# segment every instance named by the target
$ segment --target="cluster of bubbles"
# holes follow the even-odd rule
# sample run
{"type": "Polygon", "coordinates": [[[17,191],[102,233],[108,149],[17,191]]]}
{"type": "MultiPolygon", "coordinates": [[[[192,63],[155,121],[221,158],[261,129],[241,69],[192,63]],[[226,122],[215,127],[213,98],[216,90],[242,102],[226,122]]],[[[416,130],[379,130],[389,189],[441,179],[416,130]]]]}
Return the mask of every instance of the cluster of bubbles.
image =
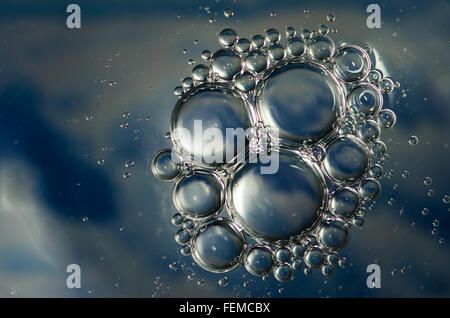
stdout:
{"type": "Polygon", "coordinates": [[[367,211],[372,207],[381,190],[382,165],[387,156],[385,143],[379,140],[382,128],[392,128],[397,121],[393,110],[383,108],[383,97],[395,89],[394,81],[373,67],[375,59],[373,49],[348,44],[336,45],[331,37],[327,26],[321,25],[316,32],[287,26],[283,39],[278,30],[271,28],[249,39],[239,37],[235,30],[228,28],[220,32],[218,39],[221,48],[213,53],[206,50],[200,54],[205,63],[196,65],[174,92],[179,99],[172,113],[171,126],[172,134],[177,128],[194,129],[193,120],[203,120],[203,130],[212,127],[221,129],[232,128],[253,129],[244,148],[235,151],[257,152],[260,133],[264,130],[270,137],[273,129],[278,129],[278,138],[273,139],[269,151],[279,154],[279,168],[275,174],[261,174],[259,169],[264,163],[234,162],[197,163],[191,159],[203,151],[185,140],[171,136],[174,149],[162,149],[153,159],[152,169],[155,176],[164,181],[174,181],[173,202],[178,211],[170,221],[179,228],[174,237],[183,255],[191,255],[197,264],[210,272],[225,273],[243,264],[249,273],[266,279],[271,272],[278,281],[285,282],[293,279],[295,270],[303,270],[306,275],[318,268],[325,276],[332,275],[336,266],[345,267],[348,261],[337,253],[348,243],[351,226],[362,226],[367,211]],[[174,160],[173,152],[179,154],[181,160],[174,160]]]}

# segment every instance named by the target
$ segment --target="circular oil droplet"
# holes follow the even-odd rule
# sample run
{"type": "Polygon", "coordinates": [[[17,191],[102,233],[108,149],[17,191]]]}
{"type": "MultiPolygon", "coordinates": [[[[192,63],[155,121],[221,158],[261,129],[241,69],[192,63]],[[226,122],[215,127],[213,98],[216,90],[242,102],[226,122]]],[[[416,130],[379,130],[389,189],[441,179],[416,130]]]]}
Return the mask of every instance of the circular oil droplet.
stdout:
{"type": "Polygon", "coordinates": [[[419,140],[417,136],[411,135],[408,141],[408,143],[411,145],[415,145],[417,144],[419,140]]]}
{"type": "Polygon", "coordinates": [[[285,50],[282,46],[278,44],[273,44],[275,45],[271,46],[268,52],[268,55],[270,59],[274,61],[278,61],[282,60],[285,56],[285,50]]]}
{"type": "Polygon", "coordinates": [[[236,51],[242,54],[242,53],[246,53],[250,50],[250,46],[251,44],[249,40],[245,38],[240,38],[242,39],[239,39],[235,46],[236,51]]]}
{"type": "Polygon", "coordinates": [[[237,88],[241,91],[246,93],[254,89],[256,85],[256,79],[254,75],[248,72],[246,72],[240,76],[235,80],[235,84],[237,88]]]}
{"type": "Polygon", "coordinates": [[[320,228],[318,233],[318,237],[321,245],[333,250],[338,250],[343,248],[347,244],[349,237],[349,230],[347,226],[342,222],[335,220],[330,221],[326,221],[320,228]]]}
{"type": "Polygon", "coordinates": [[[358,135],[363,141],[368,142],[372,142],[378,139],[380,135],[381,131],[381,129],[377,122],[373,120],[367,120],[366,122],[362,124],[358,132],[358,135]]]}
{"type": "Polygon", "coordinates": [[[291,257],[292,254],[290,249],[286,247],[281,247],[277,249],[275,253],[276,260],[281,263],[285,263],[290,261],[291,257]]]}
{"type": "Polygon", "coordinates": [[[302,39],[298,37],[293,37],[295,38],[290,39],[287,44],[287,54],[293,57],[297,57],[302,55],[305,51],[306,44],[305,43],[302,39]]]}
{"type": "Polygon", "coordinates": [[[235,30],[228,28],[221,31],[218,38],[219,42],[219,44],[225,47],[229,47],[233,45],[237,40],[237,34],[235,30]]]}
{"type": "Polygon", "coordinates": [[[213,55],[212,60],[212,68],[213,74],[221,79],[226,80],[232,80],[241,72],[243,67],[243,63],[240,57],[235,53],[231,50],[227,49],[223,49],[218,51],[213,55]]]}
{"type": "Polygon", "coordinates": [[[392,110],[388,109],[382,109],[378,114],[378,120],[382,126],[382,127],[387,128],[391,128],[395,125],[396,121],[396,116],[394,112],[392,110]]]}
{"type": "Polygon", "coordinates": [[[162,180],[169,181],[175,179],[179,175],[179,171],[176,163],[172,159],[171,149],[165,149],[158,152],[153,158],[151,166],[153,174],[157,177],[162,180]]]}
{"type": "Polygon", "coordinates": [[[313,246],[305,252],[304,260],[308,267],[312,268],[316,268],[321,266],[323,262],[325,257],[323,251],[318,247],[313,246]]]}
{"type": "Polygon", "coordinates": [[[224,203],[224,190],[225,186],[222,180],[216,175],[205,171],[197,170],[179,180],[176,184],[173,191],[173,200],[176,208],[185,216],[197,219],[207,218],[220,212],[224,203]]]}
{"type": "Polygon", "coordinates": [[[245,62],[245,66],[248,71],[252,72],[259,73],[265,70],[267,67],[268,61],[267,63],[267,58],[263,53],[257,52],[252,52],[246,57],[245,62]]]}
{"type": "Polygon", "coordinates": [[[280,34],[277,29],[271,28],[266,31],[266,35],[265,39],[267,44],[273,44],[277,43],[280,39],[280,34]]]}
{"type": "Polygon", "coordinates": [[[345,82],[353,82],[361,80],[365,78],[368,74],[371,68],[370,58],[366,51],[361,48],[357,46],[351,45],[347,45],[338,49],[334,57],[334,61],[335,65],[334,71],[336,76],[341,79],[345,82]]]}
{"type": "Polygon", "coordinates": [[[367,117],[373,116],[381,109],[383,102],[383,98],[379,90],[372,84],[365,83],[359,85],[355,87],[348,93],[347,98],[347,105],[353,113],[357,114],[361,114],[367,117]]]}
{"type": "Polygon", "coordinates": [[[274,270],[274,276],[277,280],[281,282],[285,282],[289,281],[293,279],[293,274],[294,272],[291,265],[286,263],[285,264],[281,264],[277,266],[274,270]]]}
{"type": "Polygon", "coordinates": [[[207,66],[202,64],[198,64],[200,65],[195,66],[192,71],[192,77],[195,81],[202,82],[206,81],[208,79],[210,71],[210,68],[207,66]]]}
{"type": "Polygon", "coordinates": [[[264,246],[253,246],[247,253],[245,257],[244,265],[248,272],[256,276],[263,276],[271,272],[274,265],[274,261],[273,254],[272,250],[268,247],[264,246]]]}
{"type": "Polygon", "coordinates": [[[319,60],[323,60],[333,55],[335,50],[335,45],[332,39],[326,36],[322,36],[320,37],[314,38],[310,43],[307,48],[308,54],[312,59],[319,60]]]}
{"type": "Polygon", "coordinates": [[[345,188],[340,188],[333,193],[331,197],[329,209],[335,215],[339,217],[346,218],[350,218],[354,216],[358,210],[361,204],[361,199],[358,193],[353,188],[347,187],[345,188]]]}
{"type": "Polygon", "coordinates": [[[366,178],[366,179],[362,181],[360,185],[359,190],[360,193],[362,198],[366,200],[374,200],[380,195],[381,191],[381,185],[376,179],[370,178],[366,178]]]}
{"type": "Polygon", "coordinates": [[[229,89],[226,85],[212,84],[204,84],[199,86],[192,91],[184,98],[180,99],[173,110],[171,122],[171,132],[173,137],[173,141],[181,154],[195,160],[197,164],[209,167],[216,166],[226,163],[226,159],[238,154],[245,150],[245,145],[236,145],[234,141],[226,137],[226,130],[232,128],[237,129],[242,128],[244,131],[251,126],[250,118],[245,101],[240,96],[229,89]],[[221,140],[218,140],[207,133],[208,128],[221,131],[221,140]]]}
{"type": "Polygon", "coordinates": [[[228,185],[227,204],[233,219],[243,227],[247,233],[264,241],[275,241],[286,240],[301,234],[313,225],[324,208],[327,201],[327,189],[322,175],[317,166],[306,159],[289,152],[280,152],[278,159],[279,163],[278,170],[274,173],[262,173],[262,164],[244,164],[235,173],[228,185]]]}
{"type": "Polygon", "coordinates": [[[279,136],[284,142],[295,145],[305,142],[317,141],[327,136],[333,131],[336,120],[340,117],[343,106],[345,102],[343,94],[338,82],[330,72],[315,62],[295,62],[276,67],[269,73],[265,75],[262,82],[257,87],[256,99],[257,107],[263,121],[270,127],[279,129],[279,136]]]}
{"type": "Polygon", "coordinates": [[[226,272],[231,270],[238,266],[241,260],[246,243],[244,237],[235,227],[232,222],[226,219],[216,219],[202,224],[194,233],[191,242],[192,255],[195,261],[203,268],[212,272],[226,272]]]}
{"type": "Polygon", "coordinates": [[[361,140],[348,134],[347,136],[341,136],[331,141],[326,147],[326,154],[322,164],[323,169],[328,177],[338,184],[352,184],[360,180],[367,173],[370,163],[370,157],[368,148],[361,140]]]}
{"type": "Polygon", "coordinates": [[[258,34],[259,35],[254,35],[251,40],[251,45],[253,49],[258,49],[262,48],[265,42],[265,40],[263,36],[258,34]]]}

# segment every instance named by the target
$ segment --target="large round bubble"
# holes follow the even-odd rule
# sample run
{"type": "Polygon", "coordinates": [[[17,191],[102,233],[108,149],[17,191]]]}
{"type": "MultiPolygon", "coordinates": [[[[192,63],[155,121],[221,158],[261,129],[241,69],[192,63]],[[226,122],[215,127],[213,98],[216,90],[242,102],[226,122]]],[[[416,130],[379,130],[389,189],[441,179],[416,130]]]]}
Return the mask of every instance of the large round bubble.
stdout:
{"type": "Polygon", "coordinates": [[[302,233],[313,225],[325,205],[327,190],[320,170],[313,164],[306,159],[287,152],[274,153],[272,165],[276,165],[275,159],[279,161],[279,166],[264,174],[261,163],[255,164],[244,164],[234,175],[228,185],[228,205],[233,218],[244,227],[247,232],[264,241],[270,241],[287,240],[302,233]]]}
{"type": "MultiPolygon", "coordinates": [[[[171,128],[173,140],[179,151],[186,157],[190,159],[194,159],[198,164],[206,166],[217,166],[227,162],[227,159],[232,158],[245,150],[245,140],[239,138],[236,144],[233,139],[226,138],[227,134],[227,129],[240,130],[244,131],[251,126],[251,121],[247,106],[244,100],[239,95],[232,91],[224,85],[215,85],[205,84],[189,92],[178,102],[173,111],[171,122],[171,128]]],[[[243,132],[240,136],[244,136],[243,132]]]]}
{"type": "Polygon", "coordinates": [[[270,73],[265,75],[265,79],[257,89],[256,104],[262,120],[271,127],[279,129],[279,135],[285,142],[296,144],[307,141],[312,142],[322,139],[333,131],[336,120],[340,117],[345,100],[340,85],[332,74],[319,64],[312,62],[294,62],[274,68],[270,73]]]}

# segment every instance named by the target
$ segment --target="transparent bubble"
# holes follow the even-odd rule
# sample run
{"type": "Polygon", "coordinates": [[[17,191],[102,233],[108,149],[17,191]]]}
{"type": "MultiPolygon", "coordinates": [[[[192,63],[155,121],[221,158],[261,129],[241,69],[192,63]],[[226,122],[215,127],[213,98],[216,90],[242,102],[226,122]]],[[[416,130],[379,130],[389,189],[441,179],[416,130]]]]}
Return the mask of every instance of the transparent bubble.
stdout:
{"type": "Polygon", "coordinates": [[[207,61],[209,61],[211,59],[212,55],[211,51],[207,50],[203,50],[205,51],[202,51],[201,56],[202,60],[207,61]]]}
{"type": "Polygon", "coordinates": [[[341,114],[341,109],[344,102],[342,93],[333,75],[317,64],[312,62],[293,62],[284,66],[276,67],[264,77],[264,85],[260,86],[256,94],[257,107],[263,121],[268,125],[279,129],[279,136],[287,142],[297,144],[306,141],[317,141],[327,136],[333,131],[335,122],[341,114]]]}
{"type": "Polygon", "coordinates": [[[334,22],[335,20],[335,15],[331,13],[330,12],[327,16],[327,20],[330,22],[334,22]]]}
{"type": "Polygon", "coordinates": [[[369,173],[371,177],[373,177],[377,179],[381,178],[383,174],[383,170],[382,166],[378,164],[374,164],[370,169],[369,173]]]}
{"type": "Polygon", "coordinates": [[[180,229],[175,235],[175,239],[178,244],[184,244],[188,243],[191,237],[189,230],[184,229],[180,229]]]}
{"type": "Polygon", "coordinates": [[[254,75],[248,72],[246,72],[240,76],[235,80],[235,84],[237,88],[243,92],[247,92],[251,91],[255,88],[256,84],[256,79],[254,75]]]}
{"type": "Polygon", "coordinates": [[[230,28],[229,28],[222,30],[219,34],[218,41],[219,39],[219,44],[225,47],[229,47],[233,45],[237,40],[237,35],[236,31],[230,28]]]}
{"type": "Polygon", "coordinates": [[[216,166],[227,162],[226,156],[234,153],[236,155],[244,150],[245,145],[241,145],[241,148],[237,148],[233,141],[225,138],[226,134],[226,129],[231,128],[237,129],[240,128],[245,130],[251,126],[251,122],[245,102],[241,97],[223,85],[214,84],[216,85],[205,84],[197,87],[195,92],[191,94],[185,99],[180,99],[172,112],[171,127],[174,142],[180,152],[186,157],[195,158],[196,162],[208,166],[216,166]],[[209,128],[221,130],[222,142],[219,142],[204,132],[209,128]],[[195,132],[196,127],[201,134],[195,132]]]}
{"type": "Polygon", "coordinates": [[[273,174],[260,174],[261,164],[245,164],[237,171],[228,186],[228,206],[233,218],[245,228],[247,232],[258,238],[268,241],[286,240],[294,236],[299,235],[313,224],[317,218],[318,213],[324,208],[326,189],[323,178],[319,170],[315,165],[303,158],[286,153],[279,153],[279,167],[277,172],[273,174]],[[251,189],[258,189],[257,192],[251,189]]]}
{"type": "Polygon", "coordinates": [[[327,277],[332,275],[334,272],[334,266],[330,265],[323,265],[321,269],[322,274],[327,277]]]}
{"type": "Polygon", "coordinates": [[[289,248],[285,247],[281,247],[277,249],[275,253],[275,256],[278,262],[283,263],[284,263],[288,262],[291,258],[292,253],[291,252],[289,248]]]}
{"type": "Polygon", "coordinates": [[[232,222],[226,219],[217,219],[202,224],[194,233],[192,237],[191,244],[192,255],[195,261],[203,268],[209,271],[216,272],[224,272],[229,271],[238,266],[241,260],[245,246],[245,238],[236,228],[232,222]]]}
{"type": "Polygon", "coordinates": [[[369,150],[368,150],[366,145],[358,138],[349,135],[347,136],[343,136],[333,139],[326,147],[326,155],[322,163],[323,170],[332,180],[339,184],[351,184],[357,182],[365,175],[368,170],[370,162],[369,150]]]}
{"type": "Polygon", "coordinates": [[[229,8],[227,9],[225,9],[224,12],[223,11],[225,17],[228,18],[232,17],[234,14],[233,10],[229,8]]]}
{"type": "Polygon", "coordinates": [[[244,265],[248,272],[254,275],[258,276],[262,276],[267,274],[271,272],[274,265],[273,251],[269,247],[263,246],[258,245],[251,248],[247,253],[245,257],[244,265]]]}
{"type": "Polygon", "coordinates": [[[242,71],[243,65],[241,58],[235,53],[231,50],[226,49],[222,49],[213,54],[212,61],[212,68],[213,74],[221,79],[226,80],[230,80],[234,78],[242,71]]]}
{"type": "Polygon", "coordinates": [[[312,59],[319,60],[323,60],[330,57],[334,54],[335,49],[335,45],[332,39],[326,36],[322,36],[324,37],[318,37],[312,40],[309,45],[307,49],[309,55],[312,59]]]}
{"type": "Polygon", "coordinates": [[[335,75],[341,79],[345,82],[352,82],[359,81],[365,78],[369,72],[371,67],[370,57],[363,49],[357,46],[351,45],[347,45],[338,49],[334,57],[335,68],[334,69],[335,75]]]}
{"type": "Polygon", "coordinates": [[[322,225],[319,230],[318,237],[321,245],[333,250],[337,250],[343,248],[347,244],[349,237],[349,230],[347,226],[343,222],[335,220],[329,220],[322,225]]]}
{"type": "Polygon", "coordinates": [[[285,282],[289,281],[293,279],[293,274],[294,272],[290,264],[279,264],[274,270],[274,276],[277,280],[281,282],[285,282]]]}
{"type": "Polygon", "coordinates": [[[362,198],[365,199],[370,200],[374,200],[380,195],[381,191],[381,185],[376,179],[370,178],[366,178],[368,179],[363,180],[360,185],[359,188],[359,192],[362,198]]]}
{"type": "Polygon", "coordinates": [[[285,56],[285,49],[280,45],[276,44],[272,46],[271,46],[268,52],[268,55],[270,59],[274,61],[278,61],[282,60],[285,56]]]}
{"type": "Polygon", "coordinates": [[[410,137],[408,141],[409,144],[411,145],[415,145],[417,144],[419,140],[418,137],[413,135],[413,136],[410,137]]]}
{"type": "Polygon", "coordinates": [[[322,250],[318,247],[312,247],[305,252],[304,260],[308,267],[312,268],[316,268],[321,266],[324,260],[324,255],[322,250]]]}
{"type": "Polygon", "coordinates": [[[372,142],[378,139],[380,135],[381,131],[381,130],[377,122],[373,120],[367,120],[360,128],[358,134],[361,139],[366,142],[372,142]]]}
{"type": "Polygon", "coordinates": [[[271,28],[266,31],[266,35],[265,40],[267,44],[273,44],[277,43],[280,39],[280,34],[276,29],[272,28],[271,28]]]}
{"type": "Polygon", "coordinates": [[[294,27],[288,26],[290,27],[286,27],[286,33],[285,31],[286,37],[291,38],[295,36],[296,34],[296,29],[294,27]]]}
{"type": "Polygon", "coordinates": [[[301,56],[305,51],[306,45],[304,41],[300,38],[298,37],[294,37],[288,41],[286,50],[288,55],[295,57],[301,56]]]}
{"type": "Polygon", "coordinates": [[[380,158],[381,157],[385,155],[387,148],[386,144],[383,142],[379,140],[375,142],[374,142],[371,149],[371,153],[375,156],[380,158]]]}
{"type": "Polygon", "coordinates": [[[253,49],[258,49],[262,48],[265,42],[265,38],[261,35],[256,35],[252,37],[251,41],[251,45],[253,49]]]}
{"type": "Polygon", "coordinates": [[[179,175],[179,171],[176,163],[172,159],[172,153],[170,149],[165,149],[158,152],[153,158],[151,166],[153,174],[157,177],[162,180],[169,181],[175,179],[179,175]]]}
{"type": "Polygon", "coordinates": [[[357,114],[361,114],[367,117],[373,116],[381,109],[383,102],[383,98],[379,90],[372,84],[365,83],[357,86],[351,89],[347,96],[347,104],[351,111],[357,114]]]}
{"type": "Polygon", "coordinates": [[[428,186],[432,184],[432,178],[429,177],[425,177],[424,179],[424,183],[427,187],[428,186]]]}
{"type": "Polygon", "coordinates": [[[329,29],[327,25],[321,24],[320,23],[319,28],[318,30],[320,34],[325,35],[329,32],[329,29]]]}
{"type": "Polygon", "coordinates": [[[240,38],[242,39],[239,39],[235,46],[236,51],[239,53],[247,53],[250,49],[251,44],[249,40],[244,38],[240,38]]]}
{"type": "Polygon", "coordinates": [[[377,84],[381,81],[382,77],[382,75],[380,71],[376,70],[373,70],[369,72],[368,77],[369,82],[376,85],[377,84]]]}
{"type": "Polygon", "coordinates": [[[183,217],[180,213],[176,213],[176,214],[172,216],[171,221],[173,225],[177,226],[181,226],[183,222],[184,218],[183,217]]]}
{"type": "Polygon", "coordinates": [[[176,207],[183,215],[197,219],[204,218],[217,214],[222,209],[224,202],[224,188],[225,186],[219,176],[205,171],[194,171],[192,174],[185,176],[176,183],[173,194],[174,203],[176,207]]]}
{"type": "Polygon", "coordinates": [[[210,71],[210,68],[207,66],[202,64],[198,64],[200,65],[195,66],[192,71],[192,77],[195,81],[202,82],[206,81],[208,79],[210,71]]]}
{"type": "Polygon", "coordinates": [[[263,53],[257,52],[252,52],[246,57],[245,62],[245,66],[248,71],[256,73],[259,73],[265,70],[267,67],[268,61],[267,63],[267,58],[263,53]]]}
{"type": "Polygon", "coordinates": [[[382,127],[387,128],[391,128],[395,125],[396,121],[396,116],[394,112],[392,110],[388,109],[382,109],[378,114],[378,120],[382,126],[382,127]]]}
{"type": "Polygon", "coordinates": [[[346,218],[350,218],[354,216],[358,210],[361,204],[361,199],[357,191],[349,187],[344,188],[340,188],[334,192],[331,196],[330,204],[329,208],[332,213],[339,217],[346,218]]]}
{"type": "Polygon", "coordinates": [[[301,258],[306,250],[306,248],[304,244],[295,244],[293,247],[292,251],[295,257],[301,258]]]}
{"type": "Polygon", "coordinates": [[[389,78],[383,78],[379,84],[380,90],[383,94],[388,94],[390,93],[394,90],[395,86],[394,82],[389,78]]]}

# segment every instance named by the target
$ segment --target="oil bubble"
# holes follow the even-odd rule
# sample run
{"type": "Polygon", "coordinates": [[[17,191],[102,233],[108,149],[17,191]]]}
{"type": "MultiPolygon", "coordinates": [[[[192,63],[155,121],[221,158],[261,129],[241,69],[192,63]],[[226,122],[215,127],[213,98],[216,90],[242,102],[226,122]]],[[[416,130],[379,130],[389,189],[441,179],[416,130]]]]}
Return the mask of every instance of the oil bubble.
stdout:
{"type": "Polygon", "coordinates": [[[212,57],[212,68],[213,74],[221,79],[226,80],[230,80],[236,77],[241,71],[243,67],[241,58],[235,53],[231,50],[227,49],[223,49],[216,52],[212,57]]]}
{"type": "Polygon", "coordinates": [[[256,276],[262,276],[266,275],[271,272],[274,265],[273,251],[269,247],[265,246],[260,246],[258,245],[251,248],[246,254],[244,264],[247,271],[256,276]]]}
{"type": "Polygon", "coordinates": [[[277,280],[281,282],[285,282],[289,281],[293,279],[293,270],[290,264],[284,263],[286,264],[281,264],[277,266],[274,270],[274,276],[277,280]]]}
{"type": "Polygon", "coordinates": [[[232,222],[226,219],[216,219],[202,224],[194,233],[192,237],[191,244],[192,255],[195,261],[203,268],[209,271],[216,272],[226,272],[231,270],[238,266],[240,262],[246,245],[244,236],[239,232],[232,222]]]}
{"type": "Polygon", "coordinates": [[[369,150],[368,150],[366,145],[359,139],[350,135],[336,138],[329,143],[326,148],[326,155],[322,163],[323,170],[332,180],[339,184],[352,184],[360,180],[365,175],[368,170],[370,162],[369,150]]]}
{"type": "Polygon", "coordinates": [[[357,86],[351,89],[347,96],[347,104],[350,109],[356,114],[361,114],[367,117],[373,116],[381,109],[383,102],[383,98],[379,90],[372,84],[364,83],[357,86]]]}
{"type": "Polygon", "coordinates": [[[165,149],[158,152],[153,158],[151,166],[153,174],[157,177],[162,180],[168,181],[173,180],[179,175],[179,171],[176,163],[172,159],[172,153],[170,149],[165,149]]]}
{"type": "Polygon", "coordinates": [[[335,49],[335,45],[332,39],[326,36],[322,36],[316,38],[311,41],[307,49],[309,55],[312,59],[317,60],[323,60],[330,57],[334,54],[335,49]]]}
{"type": "Polygon", "coordinates": [[[263,78],[265,84],[258,86],[256,96],[257,107],[262,119],[267,125],[279,129],[279,136],[287,142],[297,144],[306,141],[317,141],[332,133],[336,121],[340,114],[344,99],[343,95],[333,75],[324,68],[313,62],[293,62],[281,67],[276,67],[263,78]]]}
{"type": "Polygon", "coordinates": [[[219,213],[223,206],[224,202],[224,184],[220,177],[215,174],[199,170],[181,178],[175,185],[173,193],[173,200],[176,207],[183,215],[197,219],[205,218],[219,213]]]}
{"type": "Polygon", "coordinates": [[[349,187],[339,188],[338,190],[334,191],[331,197],[329,209],[335,215],[342,218],[350,218],[354,216],[358,210],[361,204],[361,199],[357,191],[349,187]]]}
{"type": "Polygon", "coordinates": [[[334,68],[335,75],[345,82],[352,82],[359,81],[365,78],[371,69],[371,65],[370,58],[366,51],[361,48],[357,46],[351,45],[347,45],[338,49],[338,50],[334,56],[335,70],[334,68]]]}
{"type": "Polygon", "coordinates": [[[318,168],[306,159],[286,153],[279,153],[279,166],[276,174],[260,174],[261,164],[244,164],[234,175],[228,186],[228,206],[233,218],[253,236],[269,241],[287,240],[294,236],[299,235],[314,223],[319,212],[324,208],[326,196],[326,188],[323,177],[318,168]]]}

